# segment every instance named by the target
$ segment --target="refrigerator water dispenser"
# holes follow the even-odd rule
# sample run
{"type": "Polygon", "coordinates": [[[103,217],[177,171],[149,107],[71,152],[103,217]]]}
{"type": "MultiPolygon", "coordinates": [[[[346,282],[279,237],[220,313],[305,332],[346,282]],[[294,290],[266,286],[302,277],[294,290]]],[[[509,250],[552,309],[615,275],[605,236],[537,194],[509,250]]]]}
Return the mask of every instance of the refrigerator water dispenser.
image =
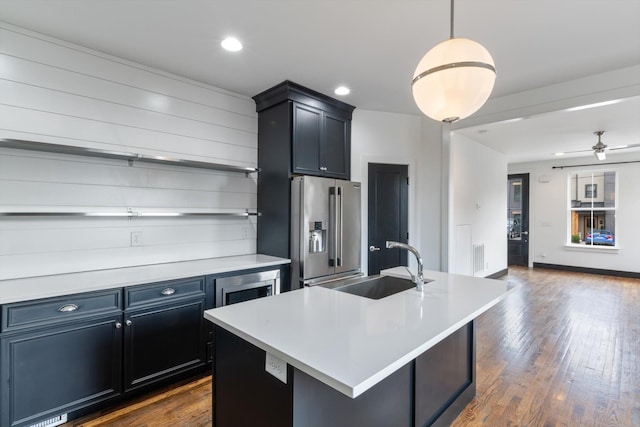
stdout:
{"type": "Polygon", "coordinates": [[[309,253],[320,253],[326,251],[326,229],[321,221],[315,221],[310,224],[311,225],[309,233],[309,253]]]}

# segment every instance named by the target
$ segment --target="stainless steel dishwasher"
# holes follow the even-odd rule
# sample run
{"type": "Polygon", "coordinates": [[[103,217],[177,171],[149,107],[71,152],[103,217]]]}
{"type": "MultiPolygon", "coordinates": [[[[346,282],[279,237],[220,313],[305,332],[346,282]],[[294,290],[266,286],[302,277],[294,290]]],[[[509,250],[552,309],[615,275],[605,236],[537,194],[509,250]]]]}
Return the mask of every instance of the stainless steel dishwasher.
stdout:
{"type": "Polygon", "coordinates": [[[267,296],[275,295],[280,293],[280,269],[252,273],[216,279],[215,284],[215,306],[218,307],[237,303],[267,296]]]}

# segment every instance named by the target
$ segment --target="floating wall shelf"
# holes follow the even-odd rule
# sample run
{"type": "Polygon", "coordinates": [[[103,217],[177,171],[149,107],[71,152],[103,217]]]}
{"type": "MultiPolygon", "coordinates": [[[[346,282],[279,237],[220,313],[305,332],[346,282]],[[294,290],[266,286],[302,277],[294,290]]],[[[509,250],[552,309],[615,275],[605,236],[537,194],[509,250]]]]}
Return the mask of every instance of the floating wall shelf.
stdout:
{"type": "MultiPolygon", "coordinates": [[[[258,171],[258,168],[236,166],[166,157],[145,155],[134,153],[104,150],[22,140],[0,138],[0,148],[9,148],[54,153],[126,160],[131,166],[135,162],[151,163],[214,170],[245,173],[245,175],[258,171]]],[[[0,217],[43,217],[47,216],[66,217],[127,217],[131,219],[139,217],[224,217],[246,218],[253,216],[260,216],[257,212],[242,211],[238,212],[138,212],[128,207],[126,212],[89,212],[67,211],[22,211],[0,212],[0,217]]]]}
{"type": "Polygon", "coordinates": [[[19,212],[0,212],[0,217],[31,217],[54,216],[66,217],[70,216],[79,217],[127,217],[130,219],[141,217],[226,217],[247,218],[251,216],[259,216],[259,213],[246,211],[242,212],[137,212],[128,207],[127,212],[73,212],[51,211],[43,211],[29,212],[25,211],[19,212]]]}
{"type": "Polygon", "coordinates": [[[151,163],[214,170],[245,173],[247,176],[249,173],[258,172],[257,168],[196,161],[162,156],[145,155],[137,153],[122,152],[80,147],[21,140],[0,138],[0,147],[35,151],[76,155],[104,158],[127,160],[131,166],[135,162],[151,163]]]}

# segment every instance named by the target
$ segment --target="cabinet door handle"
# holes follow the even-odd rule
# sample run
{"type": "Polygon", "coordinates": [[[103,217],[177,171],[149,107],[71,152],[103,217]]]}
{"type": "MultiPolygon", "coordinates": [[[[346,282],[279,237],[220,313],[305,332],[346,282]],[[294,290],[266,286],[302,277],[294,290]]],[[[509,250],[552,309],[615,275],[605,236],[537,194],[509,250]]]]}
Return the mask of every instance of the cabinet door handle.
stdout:
{"type": "Polygon", "coordinates": [[[325,166],[319,168],[321,169],[319,170],[323,171],[327,171],[327,167],[323,167],[325,166]]]}
{"type": "Polygon", "coordinates": [[[127,326],[131,326],[132,325],[132,321],[128,319],[125,321],[125,323],[127,326]]]}
{"type": "Polygon", "coordinates": [[[67,304],[65,305],[64,305],[59,308],[58,309],[59,312],[63,312],[64,313],[76,311],[78,308],[78,306],[74,304],[67,304]]]}
{"type": "Polygon", "coordinates": [[[175,289],[171,288],[166,288],[161,291],[161,292],[162,295],[167,296],[172,295],[176,292],[175,289]]]}
{"type": "Polygon", "coordinates": [[[122,328],[122,323],[118,322],[115,323],[115,328],[118,329],[122,328]]]}
{"type": "Polygon", "coordinates": [[[369,247],[369,251],[372,252],[379,251],[382,250],[378,247],[374,247],[376,246],[372,245],[369,247]]]}

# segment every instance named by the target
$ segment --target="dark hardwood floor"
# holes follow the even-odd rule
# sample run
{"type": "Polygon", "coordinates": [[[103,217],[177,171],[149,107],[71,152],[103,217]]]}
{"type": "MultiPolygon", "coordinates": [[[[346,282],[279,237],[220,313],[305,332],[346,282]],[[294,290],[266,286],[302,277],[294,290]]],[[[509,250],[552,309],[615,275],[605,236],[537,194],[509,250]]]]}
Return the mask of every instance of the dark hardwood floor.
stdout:
{"type": "Polygon", "coordinates": [[[508,280],[521,285],[507,299],[478,319],[477,338],[477,395],[453,425],[457,427],[485,425],[494,426],[520,425],[533,426],[640,426],[640,280],[539,269],[511,268],[508,280]]]}
{"type": "MultiPolygon", "coordinates": [[[[501,303],[477,319],[477,395],[452,425],[457,427],[470,426],[640,426],[640,280],[539,269],[511,268],[504,279],[520,285],[501,303]]],[[[114,408],[66,424],[66,426],[211,426],[211,377],[204,377],[177,387],[171,387],[140,398],[126,406],[114,408]]]]}

